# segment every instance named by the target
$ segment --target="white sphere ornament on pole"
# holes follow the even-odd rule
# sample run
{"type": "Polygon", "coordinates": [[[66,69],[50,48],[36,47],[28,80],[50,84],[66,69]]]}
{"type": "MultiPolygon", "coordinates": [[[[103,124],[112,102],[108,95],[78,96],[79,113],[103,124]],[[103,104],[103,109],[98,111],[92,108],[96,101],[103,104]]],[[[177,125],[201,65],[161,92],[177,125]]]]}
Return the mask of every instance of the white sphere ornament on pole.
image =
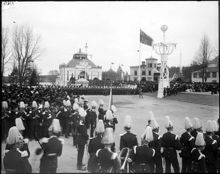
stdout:
{"type": "Polygon", "coordinates": [[[161,28],[160,28],[163,33],[163,42],[161,42],[153,44],[153,48],[156,53],[157,54],[161,56],[161,60],[160,77],[158,87],[158,93],[157,97],[159,98],[163,98],[164,97],[163,94],[164,88],[169,87],[170,87],[169,78],[169,70],[167,65],[168,55],[172,54],[172,53],[176,47],[176,43],[165,43],[165,33],[168,29],[167,25],[162,25],[161,28]]]}

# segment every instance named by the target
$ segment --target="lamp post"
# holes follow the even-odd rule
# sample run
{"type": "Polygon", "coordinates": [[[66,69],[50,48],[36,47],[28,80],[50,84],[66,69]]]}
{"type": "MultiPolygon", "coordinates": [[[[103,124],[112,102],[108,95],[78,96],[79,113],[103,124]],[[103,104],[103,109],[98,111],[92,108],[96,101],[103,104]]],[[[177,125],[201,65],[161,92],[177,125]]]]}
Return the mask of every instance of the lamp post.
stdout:
{"type": "Polygon", "coordinates": [[[153,44],[153,48],[156,53],[156,54],[161,55],[161,62],[160,75],[158,89],[158,93],[157,97],[159,98],[163,98],[163,92],[164,88],[169,87],[170,87],[169,78],[169,70],[167,65],[168,55],[172,54],[172,53],[176,47],[176,43],[166,43],[165,40],[165,32],[167,31],[168,27],[166,25],[162,25],[161,28],[161,29],[163,33],[163,42],[161,42],[153,44]]]}

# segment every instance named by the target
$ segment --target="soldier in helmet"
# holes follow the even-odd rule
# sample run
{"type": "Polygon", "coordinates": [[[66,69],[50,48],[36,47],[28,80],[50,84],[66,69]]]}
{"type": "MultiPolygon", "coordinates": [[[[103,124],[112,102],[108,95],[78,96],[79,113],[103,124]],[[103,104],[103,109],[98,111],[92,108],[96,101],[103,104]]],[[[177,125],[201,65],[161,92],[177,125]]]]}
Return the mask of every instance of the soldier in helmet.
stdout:
{"type": "Polygon", "coordinates": [[[84,164],[82,163],[83,159],[84,152],[85,146],[87,143],[89,137],[87,133],[87,130],[85,124],[85,119],[86,113],[83,108],[79,108],[79,111],[80,119],[79,123],[76,128],[76,143],[78,151],[77,158],[77,169],[80,170],[84,170],[86,169],[84,164]]]}
{"type": "Polygon", "coordinates": [[[132,133],[131,133],[130,129],[131,131],[132,123],[131,117],[132,116],[128,115],[125,117],[124,128],[124,129],[126,132],[122,134],[120,134],[120,150],[123,150],[121,149],[128,147],[126,148],[133,149],[134,146],[138,146],[138,143],[136,135],[132,133]]]}
{"type": "MultiPolygon", "coordinates": [[[[27,125],[26,121],[27,119],[27,114],[25,110],[25,105],[23,101],[22,100],[19,104],[19,109],[20,109],[18,113],[18,119],[19,117],[22,121],[23,128],[22,126],[21,129],[18,127],[19,131],[22,131],[22,135],[25,137],[28,137],[28,133],[26,129],[27,125]]],[[[16,119],[18,120],[17,117],[16,119]]]]}
{"type": "Polygon", "coordinates": [[[72,123],[72,128],[73,142],[74,147],[76,144],[76,129],[79,124],[80,119],[79,110],[79,106],[76,101],[73,105],[73,110],[72,119],[73,125],[72,123]]]}
{"type": "Polygon", "coordinates": [[[72,118],[72,111],[71,104],[70,100],[67,100],[66,103],[67,113],[66,111],[65,128],[66,128],[65,133],[65,137],[68,138],[70,133],[71,132],[73,131],[71,130],[72,128],[71,122],[72,118]]]}
{"type": "Polygon", "coordinates": [[[3,162],[6,173],[30,173],[32,172],[32,168],[28,160],[27,155],[28,157],[28,152],[26,151],[21,150],[23,146],[23,137],[18,130],[17,127],[14,126],[9,129],[7,140],[6,143],[7,141],[8,146],[10,146],[10,149],[6,149],[4,159],[3,157],[3,162]]]}
{"type": "Polygon", "coordinates": [[[48,139],[49,135],[48,129],[52,122],[52,116],[49,106],[50,108],[50,105],[48,101],[46,101],[44,105],[44,110],[42,112],[42,135],[43,137],[47,137],[48,139]]]}
{"type": "Polygon", "coordinates": [[[159,124],[157,122],[155,117],[154,116],[152,111],[151,111],[152,113],[150,125],[151,125],[153,134],[153,141],[149,142],[149,147],[154,149],[155,150],[155,154],[153,158],[153,171],[155,171],[157,173],[163,173],[162,159],[161,150],[161,136],[159,134],[159,124]]]}
{"type": "Polygon", "coordinates": [[[205,144],[204,137],[203,133],[199,132],[198,132],[196,136],[195,143],[195,147],[191,150],[192,162],[192,167],[191,172],[194,173],[207,173],[207,169],[205,159],[206,161],[205,157],[206,158],[204,154],[203,153],[204,147],[205,149],[205,144]]]}
{"type": "Polygon", "coordinates": [[[94,135],[94,131],[96,127],[96,123],[97,117],[96,111],[97,103],[94,101],[92,101],[91,105],[91,109],[89,113],[90,117],[89,115],[90,119],[90,127],[89,125],[90,129],[90,137],[93,137],[94,135]]]}
{"type": "Polygon", "coordinates": [[[104,116],[106,113],[106,111],[104,109],[104,101],[100,99],[99,102],[99,106],[98,110],[99,114],[98,115],[98,119],[100,119],[104,121],[104,116]]]}
{"type": "Polygon", "coordinates": [[[201,122],[199,118],[194,118],[194,120],[193,129],[191,133],[194,138],[196,138],[197,133],[199,132],[203,132],[202,127],[202,126],[201,122]]]}
{"type": "Polygon", "coordinates": [[[105,130],[104,128],[104,124],[102,120],[99,120],[96,127],[95,131],[95,135],[96,134],[94,138],[90,138],[89,144],[88,146],[89,158],[88,162],[88,166],[87,168],[89,172],[98,172],[98,162],[96,157],[95,156],[96,153],[98,149],[102,149],[104,148],[104,144],[101,143],[102,138],[105,130]]]}
{"type": "Polygon", "coordinates": [[[42,145],[42,147],[41,152],[43,149],[43,155],[40,161],[40,173],[56,173],[58,165],[58,157],[61,156],[63,147],[64,141],[63,139],[59,138],[61,130],[61,127],[58,119],[53,119],[53,120],[49,128],[48,127],[49,137],[43,137],[40,141],[42,145]]]}
{"type": "Polygon", "coordinates": [[[113,131],[115,131],[115,124],[119,123],[118,122],[116,115],[116,111],[117,111],[116,107],[113,105],[111,105],[111,109],[113,118],[114,128],[113,126],[113,131]]]}
{"type": "Polygon", "coordinates": [[[176,135],[172,133],[173,129],[173,125],[172,121],[171,121],[169,116],[166,116],[166,122],[165,126],[167,130],[167,132],[163,134],[162,138],[161,139],[162,146],[164,149],[162,154],[165,159],[166,163],[166,165],[165,169],[166,173],[170,173],[171,171],[171,163],[172,165],[175,173],[179,173],[180,171],[179,164],[177,156],[177,150],[179,150],[181,149],[181,145],[177,135],[176,135]]]}
{"type": "Polygon", "coordinates": [[[138,146],[134,146],[130,154],[130,157],[132,161],[132,170],[136,173],[153,173],[153,158],[155,154],[155,150],[154,149],[149,147],[149,144],[152,140],[153,142],[153,137],[152,128],[148,126],[149,127],[146,127],[144,132],[142,136],[142,145],[138,146]]]}
{"type": "Polygon", "coordinates": [[[120,170],[121,163],[119,158],[117,154],[117,153],[111,151],[111,147],[114,142],[113,131],[113,129],[111,128],[106,128],[102,139],[101,143],[104,144],[104,148],[103,149],[99,149],[96,151],[96,155],[100,168],[101,172],[105,173],[109,173],[113,172],[114,173],[118,173],[120,170]]]}
{"type": "Polygon", "coordinates": [[[206,127],[206,133],[204,137],[206,146],[205,145],[204,154],[206,157],[206,164],[208,172],[209,173],[215,173],[217,172],[216,159],[216,154],[218,146],[217,145],[217,141],[213,139],[213,130],[214,132],[213,124],[211,120],[208,120],[206,127]]]}
{"type": "Polygon", "coordinates": [[[191,171],[191,166],[192,160],[191,155],[191,151],[194,145],[195,139],[191,134],[192,130],[192,124],[189,118],[187,117],[185,117],[185,129],[186,131],[182,134],[180,138],[180,142],[182,146],[181,153],[180,152],[180,157],[182,157],[182,173],[190,173],[191,171]]]}
{"type": "Polygon", "coordinates": [[[7,101],[2,101],[2,114],[1,118],[2,132],[2,141],[5,141],[6,139],[9,128],[9,115],[7,111],[8,107],[8,105],[7,101]]]}

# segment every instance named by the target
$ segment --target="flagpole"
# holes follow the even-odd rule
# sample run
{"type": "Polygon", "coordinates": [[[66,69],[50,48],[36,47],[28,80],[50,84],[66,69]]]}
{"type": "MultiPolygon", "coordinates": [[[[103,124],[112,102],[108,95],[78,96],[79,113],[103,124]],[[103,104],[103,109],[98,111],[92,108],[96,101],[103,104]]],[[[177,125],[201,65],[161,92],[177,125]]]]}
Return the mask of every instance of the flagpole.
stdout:
{"type": "MultiPolygon", "coordinates": [[[[141,51],[141,43],[139,38],[139,60],[138,65],[139,63],[139,67],[138,71],[139,69],[138,76],[138,80],[140,84],[140,77],[141,79],[140,73],[141,75],[140,65],[141,51]]],[[[140,38],[140,34],[139,32],[139,36],[140,38]]],[[[140,29],[141,31],[141,28],[140,29]]]]}

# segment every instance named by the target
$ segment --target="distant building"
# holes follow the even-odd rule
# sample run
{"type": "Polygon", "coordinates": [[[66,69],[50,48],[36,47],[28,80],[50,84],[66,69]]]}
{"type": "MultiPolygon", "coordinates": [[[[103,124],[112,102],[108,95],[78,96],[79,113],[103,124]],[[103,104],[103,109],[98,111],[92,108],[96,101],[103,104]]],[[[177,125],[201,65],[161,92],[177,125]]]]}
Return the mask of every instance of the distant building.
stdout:
{"type": "Polygon", "coordinates": [[[89,59],[88,58],[88,54],[81,52],[81,49],[79,49],[79,52],[73,55],[73,58],[66,64],[62,64],[59,66],[59,70],[60,72],[56,82],[56,84],[66,86],[70,81],[71,80],[72,81],[73,79],[77,81],[78,79],[82,79],[90,80],[97,79],[102,80],[102,68],[101,66],[97,66],[89,59]]]}
{"type": "MultiPolygon", "coordinates": [[[[212,60],[208,63],[208,67],[206,69],[206,78],[205,76],[206,82],[218,82],[219,84],[219,56],[216,57],[216,58],[212,60]]],[[[191,74],[192,82],[202,82],[202,71],[203,71],[201,68],[200,70],[192,72],[191,74]]]]}
{"type": "MultiPolygon", "coordinates": [[[[140,69],[141,73],[140,76],[141,78],[139,79],[149,81],[153,81],[157,82],[159,78],[160,74],[159,70],[160,68],[160,64],[157,63],[157,59],[152,57],[150,58],[144,59],[146,60],[141,62],[143,63],[140,65],[140,69]]],[[[130,80],[133,81],[137,81],[139,76],[139,66],[130,66],[130,80]]]]}

